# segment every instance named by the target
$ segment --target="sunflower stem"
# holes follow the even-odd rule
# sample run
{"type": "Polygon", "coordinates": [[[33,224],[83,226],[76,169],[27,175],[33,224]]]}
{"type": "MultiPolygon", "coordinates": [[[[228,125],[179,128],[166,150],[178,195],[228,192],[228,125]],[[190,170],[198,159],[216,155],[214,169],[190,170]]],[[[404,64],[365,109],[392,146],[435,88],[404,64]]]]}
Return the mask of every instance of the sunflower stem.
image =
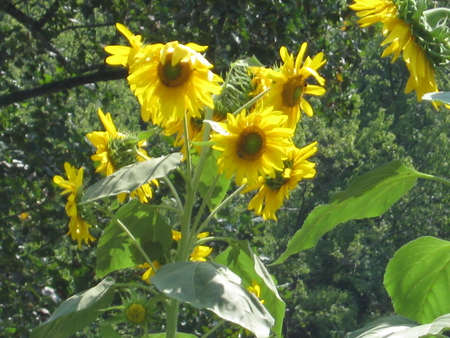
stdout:
{"type": "Polygon", "coordinates": [[[225,321],[227,320],[221,319],[211,330],[204,334],[201,338],[206,338],[216,331],[216,330],[224,324],[227,322],[225,321]]]}
{"type": "Polygon", "coordinates": [[[183,205],[177,191],[170,180],[167,176],[163,176],[162,178],[167,185],[171,191],[177,203],[178,207],[178,209],[176,209],[177,213],[183,213],[183,205]]]}
{"type": "Polygon", "coordinates": [[[195,236],[197,236],[209,222],[215,215],[219,211],[225,206],[237,195],[246,188],[246,184],[245,184],[241,186],[231,194],[217,206],[216,207],[210,214],[197,230],[195,236]]]}
{"type": "Polygon", "coordinates": [[[418,177],[420,178],[427,179],[439,182],[444,184],[450,186],[450,181],[439,177],[428,174],[418,172],[418,177]]]}
{"type": "Polygon", "coordinates": [[[263,96],[271,89],[269,88],[259,94],[249,101],[242,106],[238,108],[234,113],[233,111],[233,115],[235,115],[235,116],[241,112],[242,110],[247,108],[251,106],[263,96]]]}
{"type": "Polygon", "coordinates": [[[205,196],[195,219],[193,225],[193,231],[196,231],[202,215],[212,194],[220,176],[221,175],[216,175],[205,196]]]}
{"type": "Polygon", "coordinates": [[[166,338],[176,338],[177,329],[178,323],[178,319],[179,307],[180,301],[173,299],[168,299],[165,305],[167,318],[166,323],[166,338]]]}

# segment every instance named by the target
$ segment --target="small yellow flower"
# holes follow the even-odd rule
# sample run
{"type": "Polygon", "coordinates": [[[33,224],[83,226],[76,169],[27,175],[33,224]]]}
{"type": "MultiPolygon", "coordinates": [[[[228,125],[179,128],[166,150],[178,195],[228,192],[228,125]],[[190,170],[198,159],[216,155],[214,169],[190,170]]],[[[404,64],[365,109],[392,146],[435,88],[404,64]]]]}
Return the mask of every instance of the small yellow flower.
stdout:
{"type": "MultiPolygon", "coordinates": [[[[211,253],[213,249],[209,247],[205,246],[196,246],[190,255],[190,260],[193,261],[206,261],[205,257],[206,257],[211,253]]],[[[181,239],[181,233],[180,231],[172,230],[172,236],[173,240],[177,242],[181,239]]],[[[202,232],[196,237],[200,239],[208,237],[209,233],[207,232],[202,232]]]]}
{"type": "MultiPolygon", "coordinates": [[[[146,160],[136,152],[137,151],[144,156],[147,156],[146,150],[141,147],[145,145],[145,140],[136,142],[134,139],[127,138],[125,134],[118,132],[115,126],[110,113],[104,114],[102,110],[98,108],[98,115],[106,131],[97,131],[87,134],[86,136],[93,146],[97,149],[95,154],[91,156],[91,159],[99,163],[96,169],[96,172],[102,173],[108,176],[124,166],[140,161],[146,160]]],[[[131,198],[138,196],[141,203],[146,203],[153,197],[153,191],[148,183],[138,188],[134,191],[130,193],[131,198]]],[[[123,202],[126,196],[126,192],[118,195],[119,202],[123,202]]],[[[153,179],[152,183],[158,186],[158,181],[153,179]]]]}
{"type": "MultiPolygon", "coordinates": [[[[258,284],[256,280],[252,280],[252,285],[248,287],[247,286],[247,290],[251,293],[255,294],[255,295],[259,300],[261,296],[261,288],[259,284],[258,284]]],[[[262,304],[266,301],[263,300],[260,300],[260,301],[262,304]]]]}
{"type": "Polygon", "coordinates": [[[78,211],[77,204],[78,196],[82,187],[84,168],[77,169],[73,168],[67,161],[64,164],[67,180],[58,175],[53,177],[53,182],[65,190],[60,195],[69,194],[67,199],[66,208],[65,206],[66,213],[70,218],[68,235],[70,235],[72,239],[78,241],[78,248],[81,249],[81,244],[83,240],[89,247],[89,242],[96,239],[90,234],[89,229],[91,226],[81,218],[78,211]]]}
{"type": "MultiPolygon", "coordinates": [[[[148,270],[142,275],[141,279],[146,282],[150,284],[151,282],[151,277],[155,275],[156,271],[151,267],[149,263],[146,262],[146,263],[136,266],[139,268],[143,268],[148,270]]],[[[152,261],[153,267],[154,265],[155,269],[159,269],[162,266],[159,261],[155,260],[156,261],[152,261]]]]}

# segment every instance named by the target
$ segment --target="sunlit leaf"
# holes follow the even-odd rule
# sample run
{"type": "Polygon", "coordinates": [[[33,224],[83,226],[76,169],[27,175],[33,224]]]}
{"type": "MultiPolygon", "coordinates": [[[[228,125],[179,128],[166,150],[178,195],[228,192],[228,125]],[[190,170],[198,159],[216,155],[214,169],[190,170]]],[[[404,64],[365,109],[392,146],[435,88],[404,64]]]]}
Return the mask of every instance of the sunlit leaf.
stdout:
{"type": "Polygon", "coordinates": [[[133,191],[143,184],[147,183],[153,179],[159,178],[164,176],[170,171],[177,167],[182,158],[182,153],[174,153],[169,155],[151,159],[147,161],[141,162],[126,166],[111,175],[106,177],[100,181],[88,188],[84,194],[81,203],[87,203],[98,199],[116,195],[123,192],[129,192],[133,191]]]}
{"type": "Polygon", "coordinates": [[[347,338],[416,338],[425,337],[429,338],[434,337],[440,338],[447,337],[442,333],[450,329],[450,314],[447,314],[438,318],[429,324],[420,325],[416,322],[408,318],[400,316],[392,316],[379,319],[369,324],[358,330],[349,333],[347,338]]]}
{"type": "Polygon", "coordinates": [[[43,324],[34,329],[31,334],[31,338],[65,338],[84,328],[98,318],[110,304],[113,298],[114,292],[114,279],[107,277],[95,287],[75,295],[71,297],[61,304],[52,316],[43,324]]]}
{"type": "MultiPolygon", "coordinates": [[[[141,246],[152,261],[163,257],[170,249],[172,242],[172,235],[170,226],[162,219],[154,206],[147,204],[142,204],[136,199],[134,199],[118,210],[115,216],[125,225],[141,246]]],[[[100,278],[113,271],[136,266],[137,265],[146,262],[142,255],[136,248],[129,236],[125,233],[115,220],[112,220],[103,232],[100,238],[96,252],[97,262],[96,274],[100,278]]]]}
{"type": "Polygon", "coordinates": [[[226,265],[229,269],[241,277],[244,285],[251,286],[254,279],[260,285],[261,289],[260,299],[264,301],[264,305],[275,320],[272,330],[281,338],[283,321],[285,313],[285,303],[280,297],[272,278],[262,262],[254,253],[250,247],[248,241],[232,241],[227,249],[216,257],[215,261],[220,264],[226,265]]]}
{"type": "Polygon", "coordinates": [[[240,283],[240,278],[226,267],[221,265],[209,262],[179,262],[163,265],[152,279],[152,283],[162,292],[168,296],[188,303],[199,309],[205,308],[211,310],[220,317],[231,322],[238,324],[254,333],[258,338],[268,337],[274,320],[270,314],[256,296],[248,292],[240,283]]]}
{"type": "Polygon", "coordinates": [[[274,264],[279,264],[285,261],[288,257],[301,251],[315,246],[320,238],[326,233],[342,223],[355,219],[360,219],[380,216],[413,187],[417,179],[418,172],[411,168],[405,166],[399,161],[393,161],[359,177],[351,184],[347,190],[336,194],[332,197],[329,204],[316,207],[308,216],[300,230],[295,233],[293,237],[289,242],[286,250],[278,259],[274,264]]]}
{"type": "Polygon", "coordinates": [[[261,67],[263,66],[259,60],[254,56],[250,57],[248,57],[244,59],[238,60],[230,65],[233,66],[237,66],[256,67],[261,67]]]}
{"type": "Polygon", "coordinates": [[[440,316],[450,312],[450,287],[450,242],[432,237],[421,237],[405,245],[398,250],[390,261],[387,267],[384,279],[384,284],[393,303],[395,311],[399,314],[413,319],[421,323],[428,323],[440,316]]]}

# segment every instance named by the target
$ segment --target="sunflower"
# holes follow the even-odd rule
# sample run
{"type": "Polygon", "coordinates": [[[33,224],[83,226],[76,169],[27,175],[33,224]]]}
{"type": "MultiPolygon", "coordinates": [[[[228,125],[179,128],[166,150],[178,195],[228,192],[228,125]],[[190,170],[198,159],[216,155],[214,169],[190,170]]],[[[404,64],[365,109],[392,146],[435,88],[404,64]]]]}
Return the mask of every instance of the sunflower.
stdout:
{"type": "Polygon", "coordinates": [[[136,267],[141,268],[147,269],[142,276],[141,279],[146,282],[150,284],[151,282],[151,277],[155,275],[156,271],[152,268],[155,267],[155,269],[159,269],[162,265],[158,260],[156,260],[152,262],[153,267],[148,263],[147,262],[136,267]]]}
{"type": "MultiPolygon", "coordinates": [[[[108,176],[124,166],[140,161],[146,160],[141,155],[148,157],[146,151],[141,147],[145,145],[145,140],[139,141],[129,138],[124,134],[118,132],[115,126],[110,113],[104,114],[102,110],[98,108],[98,115],[106,131],[97,131],[87,134],[86,136],[93,146],[97,148],[96,153],[90,157],[92,160],[99,163],[96,169],[96,172],[102,173],[108,176]]],[[[129,194],[132,198],[137,195],[141,203],[145,203],[152,198],[153,194],[152,190],[148,182],[129,194]]],[[[117,196],[120,202],[124,201],[126,194],[122,193],[117,196]]],[[[157,181],[153,179],[152,183],[158,185],[157,181]]]]}
{"type": "Polygon", "coordinates": [[[153,122],[162,126],[171,119],[183,119],[186,112],[195,117],[200,117],[200,111],[205,106],[214,108],[212,94],[219,94],[222,90],[218,83],[224,81],[217,75],[213,74],[210,70],[213,66],[199,53],[207,48],[192,43],[183,45],[175,41],[163,45],[158,45],[143,56],[134,68],[130,69],[131,73],[128,77],[129,84],[142,105],[141,113],[144,120],[151,117],[153,122]]]}
{"type": "Polygon", "coordinates": [[[317,141],[303,148],[292,147],[287,152],[287,160],[285,160],[283,170],[276,172],[276,178],[266,177],[259,177],[259,182],[249,187],[242,192],[247,192],[251,190],[259,188],[257,194],[253,197],[248,206],[249,210],[254,209],[256,214],[262,215],[265,220],[270,219],[277,220],[275,213],[283,204],[284,200],[289,198],[289,192],[297,187],[298,182],[306,178],[313,178],[316,172],[314,163],[307,161],[307,159],[317,152],[317,141]]]}
{"type": "Polygon", "coordinates": [[[265,175],[275,178],[276,174],[276,170],[282,170],[283,166],[283,162],[286,158],[285,149],[291,146],[290,139],[295,131],[291,128],[279,127],[285,124],[287,116],[281,115],[281,112],[273,112],[271,107],[263,111],[257,110],[247,116],[245,110],[236,116],[228,113],[227,123],[218,123],[225,130],[220,134],[216,134],[212,136],[212,140],[215,144],[213,148],[223,153],[218,158],[219,173],[224,173],[227,178],[231,178],[234,173],[236,174],[236,184],[241,185],[246,181],[249,183],[255,183],[260,175],[265,175]]]}
{"type": "MultiPolygon", "coordinates": [[[[252,280],[252,285],[247,287],[247,290],[251,293],[255,295],[259,300],[261,296],[261,287],[256,280],[252,280]]],[[[261,304],[264,304],[265,300],[260,300],[261,304]]]]}
{"type": "Polygon", "coordinates": [[[423,94],[438,91],[433,64],[430,60],[430,56],[424,47],[418,43],[418,39],[424,39],[413,34],[419,34],[421,30],[415,29],[413,19],[408,19],[404,16],[408,15],[407,11],[402,14],[398,7],[393,0],[355,0],[354,4],[350,5],[350,8],[356,11],[356,15],[361,18],[358,22],[362,28],[378,22],[383,23],[382,33],[386,37],[381,46],[388,45],[382,54],[382,58],[393,53],[392,63],[401,55],[401,53],[410,75],[405,88],[405,94],[415,90],[416,94],[417,100],[421,102],[423,94]]]}
{"type": "Polygon", "coordinates": [[[78,211],[77,202],[83,183],[84,168],[77,169],[73,168],[67,161],[64,164],[67,180],[58,175],[53,177],[53,182],[65,190],[60,195],[68,194],[66,205],[65,207],[66,213],[70,218],[69,225],[69,231],[66,235],[70,235],[72,239],[78,241],[78,248],[81,249],[81,244],[83,240],[89,247],[89,241],[96,240],[89,232],[90,225],[81,218],[78,211]]]}
{"type": "Polygon", "coordinates": [[[130,42],[131,47],[118,45],[111,45],[104,47],[105,51],[113,55],[107,57],[105,61],[107,64],[114,65],[121,65],[126,67],[130,67],[134,64],[135,60],[135,56],[140,52],[143,45],[141,40],[141,36],[132,34],[125,26],[119,23],[116,23],[116,27],[119,32],[130,42]]]}
{"type": "Polygon", "coordinates": [[[313,95],[320,96],[325,93],[324,85],[326,80],[318,74],[317,70],[325,64],[324,55],[321,51],[312,60],[309,56],[304,59],[307,46],[306,42],[301,45],[298,55],[295,59],[293,55],[289,53],[286,47],[281,47],[280,52],[281,59],[285,63],[281,66],[280,71],[268,70],[267,77],[274,81],[270,90],[264,98],[262,104],[265,106],[273,106],[273,110],[279,110],[288,116],[285,126],[291,128],[295,127],[300,118],[300,111],[304,112],[309,116],[313,116],[313,110],[310,104],[304,99],[304,95],[313,95]],[[319,85],[308,84],[306,81],[310,76],[314,77],[319,85]]]}
{"type": "MultiPolygon", "coordinates": [[[[213,249],[209,247],[199,245],[201,246],[195,246],[193,250],[190,255],[190,260],[193,261],[206,261],[205,257],[206,257],[211,253],[213,249]]],[[[181,238],[181,233],[180,231],[172,230],[172,237],[174,241],[178,242],[181,238]]],[[[197,238],[202,239],[200,238],[205,238],[210,234],[207,232],[203,232],[199,234],[198,234],[197,238]]]]}

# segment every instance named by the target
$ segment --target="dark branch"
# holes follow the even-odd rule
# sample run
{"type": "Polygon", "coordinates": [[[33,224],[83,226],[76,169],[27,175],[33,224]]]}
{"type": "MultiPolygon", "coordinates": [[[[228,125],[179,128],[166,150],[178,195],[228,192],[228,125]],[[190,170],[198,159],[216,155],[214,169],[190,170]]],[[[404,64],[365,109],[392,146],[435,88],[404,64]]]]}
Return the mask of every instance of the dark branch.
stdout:
{"type": "Polygon", "coordinates": [[[0,11],[4,11],[26,27],[30,32],[33,37],[40,41],[45,48],[50,51],[54,53],[56,58],[61,65],[65,67],[65,70],[72,71],[72,67],[68,63],[64,57],[51,43],[46,36],[46,33],[42,30],[40,22],[30,17],[19,9],[12,3],[6,0],[1,0],[0,5],[0,11]]]}
{"type": "Polygon", "coordinates": [[[83,75],[42,85],[38,87],[24,90],[0,96],[0,107],[8,105],[13,103],[25,101],[25,100],[36,97],[59,92],[90,83],[123,79],[125,79],[127,75],[127,69],[122,68],[116,69],[106,68],[95,73],[83,75]]]}

